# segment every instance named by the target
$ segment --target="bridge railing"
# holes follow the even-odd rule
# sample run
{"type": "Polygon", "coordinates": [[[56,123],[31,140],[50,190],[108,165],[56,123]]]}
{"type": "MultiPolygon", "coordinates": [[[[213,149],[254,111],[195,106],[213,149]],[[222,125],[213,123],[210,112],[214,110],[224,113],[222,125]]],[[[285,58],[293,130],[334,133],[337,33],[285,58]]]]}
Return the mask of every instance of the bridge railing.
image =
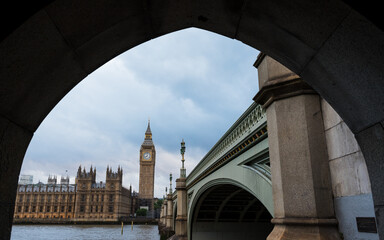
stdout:
{"type": "Polygon", "coordinates": [[[237,146],[245,139],[263,126],[265,126],[266,130],[266,117],[265,110],[261,108],[260,104],[253,103],[239,118],[228,130],[211,149],[203,158],[191,172],[187,177],[187,187],[197,178],[208,168],[213,165],[237,146]]]}

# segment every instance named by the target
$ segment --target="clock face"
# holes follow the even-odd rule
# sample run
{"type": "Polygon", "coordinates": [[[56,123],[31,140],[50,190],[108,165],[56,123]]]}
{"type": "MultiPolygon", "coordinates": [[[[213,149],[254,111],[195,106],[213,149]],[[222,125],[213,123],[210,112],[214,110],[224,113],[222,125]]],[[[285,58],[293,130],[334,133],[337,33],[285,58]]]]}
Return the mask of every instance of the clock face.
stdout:
{"type": "Polygon", "coordinates": [[[145,160],[149,160],[151,157],[151,156],[149,152],[145,152],[143,155],[143,157],[145,160]]]}

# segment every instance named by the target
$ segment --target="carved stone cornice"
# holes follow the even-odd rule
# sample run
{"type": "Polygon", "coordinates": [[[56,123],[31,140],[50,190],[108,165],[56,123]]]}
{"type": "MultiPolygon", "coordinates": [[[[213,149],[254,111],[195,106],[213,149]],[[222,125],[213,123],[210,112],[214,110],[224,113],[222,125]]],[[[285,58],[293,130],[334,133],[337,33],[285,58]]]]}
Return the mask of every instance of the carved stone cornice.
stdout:
{"type": "Polygon", "coordinates": [[[289,78],[283,78],[285,79],[271,81],[264,85],[261,89],[255,96],[253,99],[256,103],[260,104],[265,110],[269,105],[275,101],[286,98],[304,94],[317,94],[317,92],[310,86],[306,83],[299,77],[296,75],[289,78]]]}

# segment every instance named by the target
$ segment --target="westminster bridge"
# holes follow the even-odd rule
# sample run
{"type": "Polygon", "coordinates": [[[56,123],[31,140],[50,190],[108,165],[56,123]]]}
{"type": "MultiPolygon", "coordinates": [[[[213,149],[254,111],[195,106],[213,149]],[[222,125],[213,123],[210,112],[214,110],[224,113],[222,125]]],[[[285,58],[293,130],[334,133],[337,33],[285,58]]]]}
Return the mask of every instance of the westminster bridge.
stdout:
{"type": "MultiPolygon", "coordinates": [[[[260,93],[255,100],[266,109],[273,198],[273,234],[270,239],[290,239],[283,234],[309,229],[324,233],[326,228],[334,233],[337,225],[338,238],[350,239],[347,233],[354,232],[356,237],[366,239],[377,231],[380,239],[384,239],[384,193],[383,189],[384,151],[384,31],[380,2],[338,0],[320,1],[296,0],[274,0],[264,1],[250,0],[230,1],[226,0],[208,1],[183,0],[179,1],[126,1],[114,0],[93,2],[85,0],[79,1],[50,0],[25,2],[9,1],[2,7],[3,15],[0,54],[1,99],[0,104],[0,239],[9,239],[11,234],[18,178],[25,153],[34,134],[43,120],[63,97],[89,74],[116,56],[147,41],[179,30],[194,27],[213,32],[241,42],[266,54],[296,73],[336,110],[339,116],[324,113],[333,111],[321,99],[323,128],[308,128],[313,122],[305,121],[304,115],[297,112],[300,104],[305,108],[305,96],[274,100],[292,95],[290,87],[298,85],[302,94],[310,90],[301,88],[299,83],[284,84],[274,81],[260,82],[260,93]],[[320,140],[320,144],[307,136],[318,136],[323,139],[322,132],[327,140],[320,140]],[[294,106],[295,122],[289,115],[289,106],[294,106]],[[305,153],[308,161],[297,161],[302,158],[297,152],[305,153]],[[373,199],[374,213],[368,213],[369,207],[373,199]],[[275,92],[275,84],[286,87],[275,92]],[[327,164],[313,157],[328,159],[327,164]],[[290,130],[284,134],[283,128],[290,130]],[[308,194],[299,191],[306,189],[308,194]],[[297,226],[310,226],[303,229],[297,226]],[[378,229],[373,228],[375,221],[378,229]]],[[[309,239],[308,234],[304,230],[300,239],[309,239]]],[[[311,114],[320,118],[320,110],[311,114]]],[[[233,79],[233,87],[240,83],[233,79]]],[[[313,97],[313,104],[320,102],[313,97]]],[[[180,222],[187,213],[179,217],[180,222]]],[[[191,200],[196,198],[193,192],[191,200]]]]}
{"type": "Polygon", "coordinates": [[[255,101],[228,130],[189,174],[185,175],[184,160],[185,145],[182,141],[182,165],[179,177],[176,181],[176,191],[171,191],[172,185],[162,208],[159,227],[162,234],[173,239],[268,239],[356,239],[378,239],[369,178],[364,158],[352,133],[335,111],[296,75],[264,54],[260,54],[255,64],[258,69],[260,84],[273,80],[280,83],[271,88],[262,90],[255,96],[255,101]],[[274,175],[270,174],[273,168],[274,175]]]}

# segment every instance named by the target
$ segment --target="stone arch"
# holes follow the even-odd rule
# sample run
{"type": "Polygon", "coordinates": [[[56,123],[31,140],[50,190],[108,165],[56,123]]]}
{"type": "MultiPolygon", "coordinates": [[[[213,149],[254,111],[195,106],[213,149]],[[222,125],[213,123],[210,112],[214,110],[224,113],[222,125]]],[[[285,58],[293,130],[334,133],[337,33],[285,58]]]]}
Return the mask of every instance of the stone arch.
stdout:
{"type": "Polygon", "coordinates": [[[282,1],[278,0],[266,1],[194,1],[190,0],[163,2],[133,1],[105,1],[95,5],[88,1],[68,1],[56,0],[44,5],[35,5],[26,16],[22,15],[2,39],[0,46],[0,77],[1,81],[0,122],[1,141],[0,146],[1,161],[0,178],[2,185],[0,201],[6,206],[0,212],[1,219],[7,224],[1,224],[0,230],[5,237],[9,236],[11,229],[17,179],[25,152],[34,132],[53,107],[80,81],[100,66],[117,55],[137,45],[156,37],[190,27],[196,27],[217,33],[240,41],[259,50],[272,57],[299,75],[317,91],[340,115],[356,136],[366,160],[370,176],[374,201],[378,219],[379,232],[384,231],[384,214],[378,214],[384,211],[382,204],[384,197],[381,185],[384,177],[378,169],[383,169],[384,147],[384,94],[383,69],[384,34],[382,30],[357,11],[360,7],[351,7],[344,2],[336,0],[328,1],[282,1]]]}

